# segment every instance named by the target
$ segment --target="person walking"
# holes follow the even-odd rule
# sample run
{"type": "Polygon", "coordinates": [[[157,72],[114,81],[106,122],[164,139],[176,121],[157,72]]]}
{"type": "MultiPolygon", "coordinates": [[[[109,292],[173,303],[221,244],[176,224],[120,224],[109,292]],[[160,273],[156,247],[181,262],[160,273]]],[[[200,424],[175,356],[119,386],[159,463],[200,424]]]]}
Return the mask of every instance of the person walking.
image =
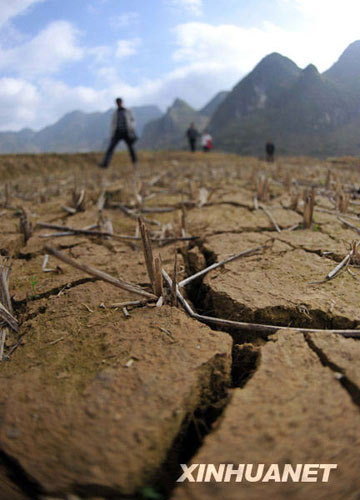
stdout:
{"type": "Polygon", "coordinates": [[[275,145],[270,141],[268,141],[265,146],[266,156],[267,163],[268,162],[272,162],[274,161],[275,145]]]}
{"type": "Polygon", "coordinates": [[[111,138],[103,159],[100,163],[99,166],[106,169],[109,165],[114,151],[118,143],[122,140],[124,140],[128,148],[132,163],[135,169],[137,168],[137,155],[133,145],[137,139],[135,128],[135,120],[131,111],[123,106],[123,101],[120,97],[116,99],[117,108],[112,115],[111,126],[111,138]]]}
{"type": "Polygon", "coordinates": [[[186,130],[186,135],[188,139],[189,143],[190,150],[191,152],[195,152],[196,150],[196,142],[199,135],[199,133],[195,127],[194,123],[191,123],[187,131],[186,130]]]}
{"type": "Polygon", "coordinates": [[[210,134],[206,132],[202,135],[201,142],[201,144],[204,152],[209,152],[212,148],[213,147],[212,138],[210,134]]]}

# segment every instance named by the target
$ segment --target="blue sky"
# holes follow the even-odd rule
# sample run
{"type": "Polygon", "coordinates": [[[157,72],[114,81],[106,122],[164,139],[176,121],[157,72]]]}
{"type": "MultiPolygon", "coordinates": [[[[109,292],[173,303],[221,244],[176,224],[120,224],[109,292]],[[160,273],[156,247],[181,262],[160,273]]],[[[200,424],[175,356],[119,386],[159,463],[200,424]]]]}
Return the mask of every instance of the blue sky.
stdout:
{"type": "Polygon", "coordinates": [[[183,98],[196,108],[201,107],[219,91],[230,89],[266,55],[275,51],[289,57],[301,67],[314,63],[321,72],[333,64],[350,43],[360,38],[360,0],[217,0],[3,0],[0,4],[0,130],[19,130],[26,127],[37,129],[54,122],[67,112],[78,109],[88,112],[106,110],[113,106],[114,97],[122,95],[127,105],[157,104],[164,111],[177,96],[183,98]]]}

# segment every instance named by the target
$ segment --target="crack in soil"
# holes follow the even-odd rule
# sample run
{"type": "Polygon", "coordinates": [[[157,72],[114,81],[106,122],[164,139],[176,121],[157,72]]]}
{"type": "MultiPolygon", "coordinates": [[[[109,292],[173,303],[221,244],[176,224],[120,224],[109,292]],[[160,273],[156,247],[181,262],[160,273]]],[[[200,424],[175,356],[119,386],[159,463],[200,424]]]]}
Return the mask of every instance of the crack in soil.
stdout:
{"type": "Polygon", "coordinates": [[[326,354],[317,346],[314,343],[308,333],[304,333],[304,338],[311,350],[316,354],[323,366],[330,368],[335,374],[339,374],[341,375],[336,377],[342,387],[346,390],[354,404],[360,408],[360,388],[349,379],[345,374],[343,369],[330,360],[326,354]]]}
{"type": "Polygon", "coordinates": [[[249,204],[237,202],[235,201],[218,201],[220,202],[207,203],[204,205],[205,207],[214,206],[228,205],[236,207],[238,207],[246,209],[251,212],[255,211],[256,210],[254,207],[250,207],[249,204]]]}
{"type": "MultiPolygon", "coordinates": [[[[167,499],[176,485],[175,481],[179,474],[179,463],[189,463],[196,454],[203,444],[205,437],[216,429],[220,423],[224,411],[231,400],[231,393],[227,397],[218,399],[203,408],[200,407],[183,422],[183,429],[175,440],[159,474],[158,480],[154,483],[155,487],[164,492],[167,499]],[[166,485],[164,489],[164,477],[166,485]]],[[[230,328],[208,326],[214,330],[220,330],[230,334],[233,340],[230,390],[234,388],[244,388],[258,368],[261,362],[261,346],[272,338],[252,334],[248,335],[230,328]]],[[[255,322],[260,322],[288,325],[289,320],[296,323],[303,327],[305,322],[314,328],[330,328],[334,319],[332,315],[320,310],[311,311],[311,318],[304,317],[303,313],[296,308],[289,308],[276,306],[255,311],[255,322]],[[294,318],[287,317],[290,313],[294,318]]],[[[355,405],[360,406],[360,389],[345,376],[342,369],[328,359],[324,353],[313,344],[308,333],[303,335],[309,346],[316,354],[323,365],[342,375],[337,380],[348,393],[355,405]]],[[[202,312],[207,303],[214,300],[214,294],[208,286],[203,284],[203,276],[190,283],[186,291],[188,298],[192,303],[195,311],[202,312]]],[[[217,258],[216,254],[204,246],[204,240],[197,240],[196,245],[204,258],[207,266],[216,262],[217,258]]],[[[234,301],[229,297],[221,300],[227,300],[238,318],[239,309],[245,317],[249,315],[250,309],[243,304],[234,301]]],[[[182,252],[188,275],[192,275],[198,270],[193,267],[188,248],[182,252]]],[[[344,328],[353,328],[356,323],[342,317],[341,322],[344,328]]],[[[308,251],[320,255],[321,251],[308,251]]],[[[288,244],[294,250],[298,249],[294,245],[288,244]]]]}
{"type": "MultiPolygon", "coordinates": [[[[24,253],[20,250],[13,258],[21,260],[29,261],[41,255],[44,255],[44,249],[42,248],[37,251],[34,252],[24,253]]],[[[83,242],[79,242],[71,244],[65,245],[58,244],[58,248],[62,250],[66,250],[70,249],[70,250],[83,244],[83,242]]]]}
{"type": "MultiPolygon", "coordinates": [[[[154,486],[165,493],[165,498],[169,498],[169,496],[176,485],[176,479],[180,476],[179,463],[189,463],[203,444],[205,437],[216,429],[220,423],[224,411],[231,399],[230,388],[243,388],[256,370],[260,362],[260,349],[250,343],[239,345],[233,339],[231,374],[231,382],[223,394],[216,394],[211,386],[206,389],[211,392],[211,397],[204,405],[200,405],[192,414],[187,416],[183,423],[182,430],[175,440],[162,467],[154,486]]],[[[199,290],[198,284],[202,282],[202,278],[193,281],[186,293],[193,298],[199,290]]],[[[213,260],[214,256],[202,249],[207,263],[213,260]]],[[[186,250],[183,255],[188,271],[190,266],[186,250]]],[[[201,301],[201,297],[197,297],[193,302],[195,310],[201,301]]],[[[202,247],[201,241],[197,246],[202,247]]]]}
{"type": "Polygon", "coordinates": [[[19,323],[20,330],[19,331],[15,348],[21,344],[22,338],[27,335],[28,331],[21,331],[21,326],[25,323],[35,318],[40,315],[45,313],[47,309],[47,305],[42,305],[35,311],[31,313],[27,313],[27,307],[29,302],[34,302],[54,296],[56,296],[64,290],[69,290],[76,287],[90,282],[94,282],[98,280],[98,278],[90,277],[83,278],[52,289],[37,295],[31,296],[19,301],[12,299],[13,308],[17,317],[20,318],[19,323]]]}
{"type": "Polygon", "coordinates": [[[2,450],[0,450],[0,463],[6,471],[7,476],[12,484],[19,488],[25,496],[31,500],[36,500],[41,498],[40,496],[43,492],[43,491],[39,483],[36,482],[33,478],[28,475],[21,465],[17,460],[6,453],[2,450]]]}
{"type": "Polygon", "coordinates": [[[232,388],[243,388],[252,377],[258,368],[261,361],[261,348],[255,346],[251,343],[238,344],[234,343],[232,350],[232,367],[231,372],[232,388]]]}
{"type": "Polygon", "coordinates": [[[52,296],[57,295],[64,290],[69,290],[76,287],[86,283],[98,281],[100,278],[92,277],[86,277],[54,288],[42,293],[31,296],[28,297],[19,301],[13,300],[14,310],[21,310],[27,303],[43,299],[52,296]]]}
{"type": "MultiPolygon", "coordinates": [[[[223,319],[273,325],[303,328],[328,329],[355,329],[359,324],[343,316],[335,316],[331,313],[318,309],[307,309],[303,310],[302,305],[289,301],[290,306],[280,305],[270,306],[253,310],[245,304],[233,299],[225,293],[216,292],[208,285],[203,282],[205,275],[191,282],[186,291],[197,313],[208,315],[217,315],[219,310],[223,319]]],[[[228,332],[237,344],[241,344],[245,342],[256,343],[260,339],[267,340],[267,335],[247,333],[229,328],[211,326],[215,330],[219,330],[228,332]]],[[[197,240],[196,245],[205,259],[207,267],[217,262],[217,254],[205,246],[204,240],[197,240]]],[[[185,251],[183,255],[185,263],[189,276],[199,270],[193,268],[192,264],[185,251]]],[[[282,243],[287,243],[291,249],[289,253],[298,249],[321,256],[321,252],[303,249],[280,239],[282,243]]],[[[337,262],[332,256],[323,256],[329,260],[337,262]]]]}
{"type": "MultiPolygon", "coordinates": [[[[336,262],[341,262],[344,257],[344,255],[340,255],[335,253],[327,254],[323,252],[325,251],[318,249],[311,249],[306,247],[294,245],[294,244],[288,241],[283,241],[280,237],[276,239],[284,244],[286,244],[291,247],[292,251],[298,250],[302,250],[307,253],[318,255],[320,257],[324,257],[328,259],[329,260],[336,262]]],[[[336,241],[335,238],[334,241],[336,241]]]]}
{"type": "MultiPolygon", "coordinates": [[[[207,234],[207,237],[216,236],[224,234],[241,234],[250,232],[253,233],[274,233],[278,234],[278,231],[273,227],[265,226],[267,227],[260,227],[258,226],[254,228],[245,227],[234,230],[215,231],[211,233],[207,234]]],[[[291,226],[283,228],[282,227],[282,231],[286,231],[285,230],[290,228],[291,226]]]]}
{"type": "MultiPolygon", "coordinates": [[[[233,338],[232,358],[230,383],[219,391],[218,385],[211,380],[207,387],[202,389],[206,392],[206,397],[193,413],[187,415],[183,422],[181,430],[175,439],[161,468],[156,475],[152,485],[155,491],[159,491],[163,494],[165,499],[169,499],[176,485],[176,480],[181,474],[180,464],[189,463],[202,446],[206,437],[220,425],[223,413],[231,400],[231,388],[243,388],[253,375],[260,363],[260,348],[252,343],[236,344],[234,337],[230,334],[233,338]]],[[[193,297],[199,290],[199,282],[203,283],[201,278],[192,282],[187,291],[188,295],[193,297]]],[[[215,256],[203,249],[202,242],[197,242],[208,264],[215,256]]],[[[182,252],[189,275],[193,272],[189,263],[188,250],[182,252]]],[[[201,296],[193,302],[195,310],[201,301],[201,296]]],[[[141,495],[133,498],[143,498],[141,495]]]]}
{"type": "Polygon", "coordinates": [[[230,385],[223,380],[219,380],[219,371],[222,365],[222,359],[223,355],[216,354],[207,364],[206,370],[211,370],[210,377],[207,385],[201,388],[200,399],[198,406],[193,412],[187,414],[182,424],[181,429],[168,452],[165,460],[154,478],[152,485],[155,491],[159,491],[163,494],[165,499],[169,499],[173,490],[176,486],[176,480],[181,474],[181,469],[180,464],[189,463],[196,454],[202,445],[206,436],[215,430],[219,423],[224,411],[231,399],[230,385]]]}
{"type": "MultiPolygon", "coordinates": [[[[290,305],[276,305],[259,308],[254,310],[245,304],[233,299],[225,293],[215,292],[207,285],[203,285],[201,291],[203,299],[201,314],[208,314],[218,316],[220,310],[222,319],[278,326],[325,330],[340,329],[356,329],[359,323],[344,316],[335,316],[330,312],[319,309],[309,309],[306,304],[294,304],[289,300],[290,305]]],[[[252,333],[250,338],[244,333],[237,331],[232,331],[229,327],[228,333],[237,339],[238,343],[243,343],[243,341],[251,340],[255,336],[266,339],[268,334],[256,334],[252,333]]]]}

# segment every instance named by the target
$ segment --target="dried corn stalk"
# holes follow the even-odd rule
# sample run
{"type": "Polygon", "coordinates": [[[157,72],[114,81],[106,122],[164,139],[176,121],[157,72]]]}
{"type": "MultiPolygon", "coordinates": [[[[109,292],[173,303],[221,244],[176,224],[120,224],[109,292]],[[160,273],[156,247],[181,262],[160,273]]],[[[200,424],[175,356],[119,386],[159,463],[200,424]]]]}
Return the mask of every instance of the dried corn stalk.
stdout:
{"type": "Polygon", "coordinates": [[[287,173],[283,182],[283,184],[286,190],[289,191],[290,191],[291,185],[291,177],[289,173],[287,173]]]}
{"type": "Polygon", "coordinates": [[[20,209],[21,212],[20,217],[20,232],[23,234],[24,238],[24,244],[28,243],[27,242],[30,238],[33,232],[33,228],[32,224],[28,219],[28,215],[26,211],[22,206],[20,209]]]}
{"type": "Polygon", "coordinates": [[[5,184],[4,193],[4,205],[3,203],[4,208],[5,208],[9,207],[11,198],[11,189],[9,183],[7,183],[5,184]]]}
{"type": "Polygon", "coordinates": [[[351,244],[351,248],[352,252],[351,259],[350,263],[354,265],[360,265],[360,255],[358,251],[358,247],[360,243],[359,241],[355,241],[354,239],[351,244]]]}
{"type": "Polygon", "coordinates": [[[158,255],[160,256],[155,258],[155,295],[159,297],[163,296],[163,280],[161,271],[162,267],[162,263],[160,255],[158,255]]]}
{"type": "Polygon", "coordinates": [[[313,188],[310,192],[308,190],[304,192],[304,202],[303,223],[303,229],[310,228],[312,223],[314,206],[315,200],[315,192],[313,188]]]}
{"type": "Polygon", "coordinates": [[[294,211],[297,211],[299,199],[300,197],[300,193],[296,192],[293,192],[291,195],[290,205],[289,208],[294,211]]]}
{"type": "Polygon", "coordinates": [[[81,211],[79,212],[85,211],[86,205],[86,193],[85,189],[78,191],[75,187],[72,191],[72,209],[73,207],[76,211],[77,212],[81,211]]]}
{"type": "Polygon", "coordinates": [[[8,336],[10,331],[9,326],[13,331],[17,332],[18,328],[18,324],[16,319],[14,318],[10,296],[8,288],[9,284],[10,266],[5,264],[1,264],[0,269],[0,318],[1,322],[0,329],[0,361],[4,360],[4,352],[6,340],[8,336]]]}
{"type": "Polygon", "coordinates": [[[261,201],[267,201],[269,197],[269,182],[267,177],[265,176],[260,176],[257,183],[257,199],[261,201]]]}
{"type": "Polygon", "coordinates": [[[199,190],[199,199],[198,206],[200,207],[204,206],[207,202],[209,197],[209,192],[205,187],[201,187],[199,190]]]}
{"type": "Polygon", "coordinates": [[[172,283],[171,294],[171,305],[176,307],[177,305],[177,275],[178,271],[177,256],[177,250],[175,250],[175,255],[174,266],[172,283]]]}
{"type": "Polygon", "coordinates": [[[143,245],[144,256],[148,274],[152,288],[153,292],[155,291],[155,271],[154,264],[150,234],[143,221],[139,218],[138,222],[142,241],[143,245]]]}
{"type": "Polygon", "coordinates": [[[186,209],[184,205],[182,205],[181,208],[181,235],[182,237],[186,237],[187,223],[186,224],[187,218],[187,213],[186,209]]]}
{"type": "Polygon", "coordinates": [[[328,169],[326,178],[325,185],[326,189],[329,189],[331,184],[331,173],[330,169],[328,169]]]}
{"type": "Polygon", "coordinates": [[[188,179],[189,191],[189,201],[195,203],[196,203],[199,198],[199,190],[197,181],[192,180],[188,179]]]}
{"type": "Polygon", "coordinates": [[[348,209],[349,203],[349,194],[345,193],[343,192],[345,191],[341,191],[336,194],[335,203],[336,201],[336,210],[341,213],[346,213],[348,209]]]}

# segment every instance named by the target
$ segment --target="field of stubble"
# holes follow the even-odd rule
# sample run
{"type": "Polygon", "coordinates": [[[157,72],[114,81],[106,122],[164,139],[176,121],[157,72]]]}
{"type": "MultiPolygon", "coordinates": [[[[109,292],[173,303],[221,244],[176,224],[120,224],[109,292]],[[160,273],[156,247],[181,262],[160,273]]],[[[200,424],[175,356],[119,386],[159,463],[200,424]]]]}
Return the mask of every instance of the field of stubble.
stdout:
{"type": "Polygon", "coordinates": [[[0,157],[0,233],[2,322],[0,337],[0,500],[34,499],[117,498],[218,500],[304,498],[356,499],[360,493],[358,468],[360,461],[360,343],[360,275],[357,245],[360,229],[360,160],[352,159],[281,158],[269,165],[257,159],[218,154],[143,153],[136,176],[124,154],[116,154],[108,171],[97,168],[97,154],[72,155],[4,156],[0,157]],[[175,487],[181,463],[239,464],[338,463],[329,483],[185,483],[175,487]],[[184,285],[181,281],[211,265],[243,252],[238,258],[212,269],[184,285]],[[179,284],[178,291],[164,278],[168,275],[179,284]]]}

